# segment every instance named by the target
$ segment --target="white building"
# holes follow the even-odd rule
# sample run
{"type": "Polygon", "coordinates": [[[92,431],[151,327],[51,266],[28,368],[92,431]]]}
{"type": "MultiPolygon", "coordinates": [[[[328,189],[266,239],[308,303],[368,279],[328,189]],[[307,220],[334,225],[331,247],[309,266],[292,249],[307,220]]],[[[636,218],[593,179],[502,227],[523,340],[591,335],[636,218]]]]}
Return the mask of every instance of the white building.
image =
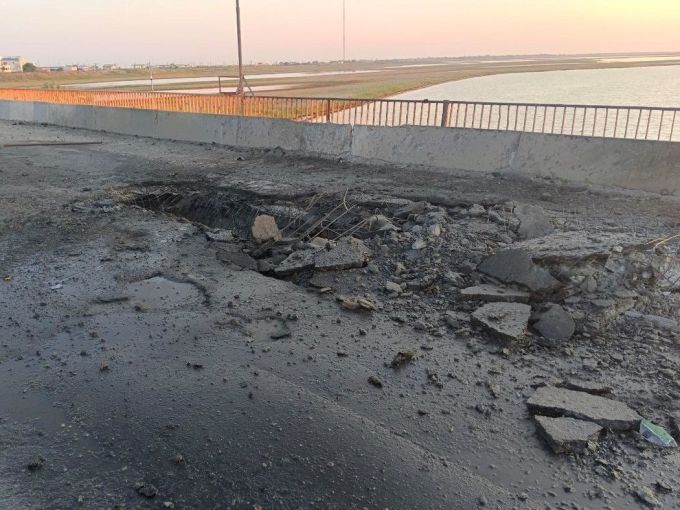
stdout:
{"type": "Polygon", "coordinates": [[[0,57],[0,72],[8,73],[23,72],[23,67],[27,62],[26,58],[19,56],[10,56],[8,57],[0,57]]]}

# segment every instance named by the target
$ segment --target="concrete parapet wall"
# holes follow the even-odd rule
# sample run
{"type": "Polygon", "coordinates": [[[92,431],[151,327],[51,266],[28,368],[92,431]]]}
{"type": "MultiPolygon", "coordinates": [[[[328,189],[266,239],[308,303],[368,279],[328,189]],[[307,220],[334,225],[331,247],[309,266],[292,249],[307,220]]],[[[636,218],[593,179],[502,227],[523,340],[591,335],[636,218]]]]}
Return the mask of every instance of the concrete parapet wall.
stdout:
{"type": "Polygon", "coordinates": [[[655,142],[551,135],[485,130],[405,126],[396,128],[302,123],[287,120],[213,115],[10,101],[0,101],[0,119],[45,124],[180,141],[210,143],[236,147],[263,149],[280,147],[289,152],[326,157],[339,157],[365,163],[387,163],[397,165],[421,165],[438,169],[512,173],[527,176],[549,176],[580,182],[648,191],[680,194],[680,143],[655,142]]]}

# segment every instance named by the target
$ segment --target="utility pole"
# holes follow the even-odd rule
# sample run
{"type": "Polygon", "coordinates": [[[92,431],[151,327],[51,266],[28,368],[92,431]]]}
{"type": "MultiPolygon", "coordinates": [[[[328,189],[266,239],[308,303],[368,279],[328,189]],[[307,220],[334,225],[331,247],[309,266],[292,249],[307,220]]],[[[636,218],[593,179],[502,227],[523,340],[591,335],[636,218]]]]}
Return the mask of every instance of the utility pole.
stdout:
{"type": "Polygon", "coordinates": [[[342,62],[345,63],[346,61],[346,0],[343,0],[343,55],[342,62]]]}
{"type": "Polygon", "coordinates": [[[153,93],[154,89],[154,81],[152,68],[151,63],[150,61],[148,64],[149,73],[150,77],[150,82],[151,90],[153,93]]]}
{"type": "Polygon", "coordinates": [[[240,9],[240,0],[236,0],[237,33],[238,41],[238,65],[239,79],[237,89],[237,95],[243,96],[244,92],[244,76],[243,71],[242,48],[241,26],[240,9]]]}

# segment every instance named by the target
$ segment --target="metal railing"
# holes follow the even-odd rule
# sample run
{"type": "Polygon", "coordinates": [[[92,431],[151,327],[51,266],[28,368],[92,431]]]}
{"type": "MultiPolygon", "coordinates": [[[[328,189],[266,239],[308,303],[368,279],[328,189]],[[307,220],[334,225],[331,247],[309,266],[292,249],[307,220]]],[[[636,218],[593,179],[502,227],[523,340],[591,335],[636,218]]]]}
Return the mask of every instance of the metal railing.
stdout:
{"type": "Polygon", "coordinates": [[[428,126],[523,132],[577,136],[680,142],[680,108],[632,106],[508,103],[382,99],[303,98],[267,96],[205,95],[168,93],[14,89],[0,89],[0,100],[49,102],[63,104],[99,106],[226,115],[236,115],[286,119],[303,122],[328,123],[374,126],[428,126]]]}

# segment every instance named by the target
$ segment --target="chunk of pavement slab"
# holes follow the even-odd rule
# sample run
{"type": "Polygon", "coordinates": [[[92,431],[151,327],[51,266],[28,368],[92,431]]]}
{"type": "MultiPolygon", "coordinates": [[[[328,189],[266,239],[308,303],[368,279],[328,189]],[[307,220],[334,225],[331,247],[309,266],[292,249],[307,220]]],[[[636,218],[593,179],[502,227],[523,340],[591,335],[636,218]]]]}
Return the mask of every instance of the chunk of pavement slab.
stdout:
{"type": "Polygon", "coordinates": [[[567,453],[581,453],[587,449],[589,443],[596,443],[603,428],[599,425],[593,422],[561,417],[555,418],[540,416],[535,416],[536,423],[541,434],[544,437],[554,453],[558,454],[567,453]]]}
{"type": "Polygon", "coordinates": [[[405,219],[414,214],[422,214],[430,205],[426,202],[420,201],[422,202],[413,202],[402,207],[395,212],[394,215],[397,218],[401,218],[405,219]]]}
{"type": "Polygon", "coordinates": [[[255,219],[251,229],[251,232],[254,240],[260,244],[271,241],[278,241],[282,240],[282,235],[277,225],[274,217],[269,215],[258,215],[255,219]]]}
{"type": "Polygon", "coordinates": [[[370,232],[385,232],[396,231],[401,230],[391,222],[386,216],[382,215],[372,215],[368,220],[368,227],[370,232]]]}
{"type": "Polygon", "coordinates": [[[588,393],[594,395],[605,395],[611,392],[612,388],[605,384],[596,382],[577,379],[568,379],[561,382],[558,386],[568,389],[576,391],[588,393]]]}
{"type": "Polygon", "coordinates": [[[567,232],[558,232],[542,237],[534,239],[528,239],[515,244],[514,248],[526,251],[535,262],[546,263],[577,263],[592,260],[606,261],[612,253],[619,251],[629,251],[647,245],[648,239],[637,234],[603,233],[594,234],[581,231],[571,231],[567,232]]]}
{"type": "Polygon", "coordinates": [[[221,247],[217,250],[216,255],[217,259],[223,262],[227,263],[246,269],[256,271],[258,270],[258,265],[256,260],[249,255],[243,252],[240,246],[236,245],[227,244],[223,247],[221,247]]]}
{"type": "Polygon", "coordinates": [[[535,264],[527,251],[512,249],[498,252],[482,261],[477,268],[480,272],[506,283],[513,283],[521,285],[534,292],[549,292],[557,289],[562,285],[547,270],[535,264]]]}
{"type": "Polygon", "coordinates": [[[460,294],[463,299],[470,300],[476,300],[490,302],[509,302],[528,303],[530,295],[526,292],[519,290],[488,284],[482,284],[480,285],[466,288],[461,290],[460,294]]]}
{"type": "Polygon", "coordinates": [[[505,303],[499,302],[486,304],[475,311],[472,315],[473,320],[494,334],[506,340],[520,340],[525,336],[527,329],[531,311],[531,306],[519,303],[505,303]]]}
{"type": "Polygon", "coordinates": [[[315,269],[322,271],[342,270],[365,267],[370,257],[371,252],[361,240],[353,238],[341,240],[335,247],[327,251],[321,251],[316,254],[315,261],[315,269]]]}
{"type": "Polygon", "coordinates": [[[612,430],[633,430],[638,428],[642,418],[639,414],[624,403],[587,393],[549,386],[538,388],[530,398],[527,403],[529,409],[532,413],[549,416],[564,416],[593,422],[612,430]]]}
{"type": "Polygon", "coordinates": [[[274,268],[274,273],[279,276],[287,276],[302,271],[315,268],[315,258],[316,250],[303,250],[294,252],[274,268]]]}
{"type": "Polygon", "coordinates": [[[575,331],[575,323],[570,313],[566,311],[563,307],[557,304],[549,304],[547,310],[538,315],[538,320],[533,324],[533,328],[540,333],[542,337],[539,341],[540,344],[550,347],[557,347],[572,337],[575,331]]]}
{"type": "Polygon", "coordinates": [[[542,237],[554,233],[555,229],[550,222],[543,209],[539,206],[524,204],[520,204],[515,207],[514,212],[520,223],[517,232],[521,240],[527,240],[542,237]]]}

